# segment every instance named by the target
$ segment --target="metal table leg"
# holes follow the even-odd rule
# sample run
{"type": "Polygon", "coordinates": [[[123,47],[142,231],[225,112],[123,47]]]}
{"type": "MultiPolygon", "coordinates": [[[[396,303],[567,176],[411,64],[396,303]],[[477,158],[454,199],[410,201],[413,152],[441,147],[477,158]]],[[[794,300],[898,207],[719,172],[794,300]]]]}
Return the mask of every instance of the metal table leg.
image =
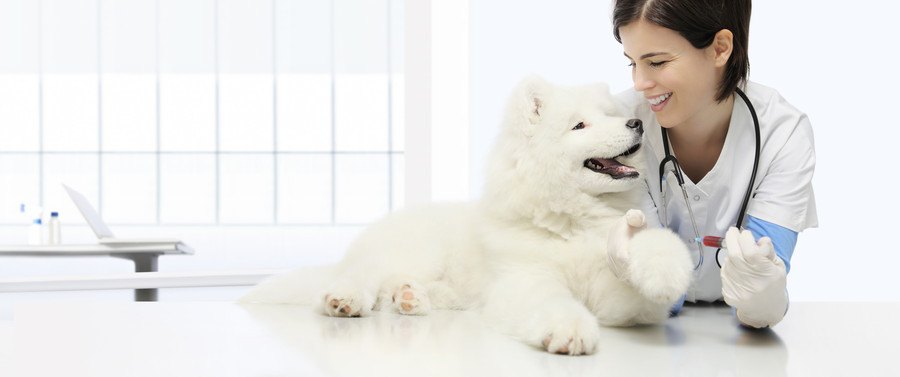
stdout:
{"type": "MultiPolygon", "coordinates": [[[[139,255],[133,255],[129,258],[135,263],[135,272],[156,272],[158,268],[158,255],[152,254],[143,254],[139,255]]],[[[157,301],[158,295],[158,290],[154,288],[149,289],[135,289],[134,296],[135,301],[157,301]]]]}

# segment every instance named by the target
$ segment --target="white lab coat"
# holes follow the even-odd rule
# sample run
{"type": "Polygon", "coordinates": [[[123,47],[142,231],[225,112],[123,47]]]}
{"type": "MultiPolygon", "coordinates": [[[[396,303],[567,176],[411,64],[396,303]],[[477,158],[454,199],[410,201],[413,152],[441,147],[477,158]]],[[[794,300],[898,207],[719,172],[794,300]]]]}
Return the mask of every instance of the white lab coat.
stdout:
{"type": "MultiPolygon", "coordinates": [[[[755,108],[759,119],[761,134],[761,150],[757,175],[747,214],[798,232],[818,225],[814,194],[811,183],[815,162],[813,132],[807,116],[792,106],[775,90],[749,81],[745,91],[755,108]]],[[[699,183],[694,183],[685,175],[685,185],[701,237],[706,235],[723,236],[728,228],[735,225],[750,178],[755,152],[755,133],[750,112],[742,99],[735,94],[734,107],[724,146],[715,165],[699,183]]],[[[667,220],[668,227],[677,233],[688,245],[695,263],[698,257],[693,228],[681,191],[673,174],[669,173],[666,192],[660,194],[659,164],[664,156],[660,126],[648,103],[641,93],[632,89],[618,95],[632,115],[642,120],[645,130],[644,150],[647,163],[645,178],[649,196],[644,209],[652,225],[657,220],[667,220]]],[[[715,261],[716,249],[704,247],[704,262],[687,294],[687,301],[713,301],[722,299],[720,270],[715,261]]]]}

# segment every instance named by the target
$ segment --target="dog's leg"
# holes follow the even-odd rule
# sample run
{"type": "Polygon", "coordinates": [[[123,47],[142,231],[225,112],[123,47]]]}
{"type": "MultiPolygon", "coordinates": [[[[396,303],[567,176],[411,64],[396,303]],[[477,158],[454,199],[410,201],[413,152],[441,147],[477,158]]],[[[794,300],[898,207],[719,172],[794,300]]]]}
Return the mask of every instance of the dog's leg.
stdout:
{"type": "Polygon", "coordinates": [[[687,290],[691,279],[690,257],[684,244],[674,233],[667,229],[647,229],[645,215],[639,210],[629,210],[615,225],[608,234],[607,258],[609,269],[616,277],[634,287],[644,297],[654,303],[670,306],[687,290]]]}
{"type": "Polygon", "coordinates": [[[528,344],[554,353],[574,355],[590,354],[595,352],[599,338],[599,325],[597,320],[582,303],[576,300],[569,289],[563,284],[562,279],[552,276],[548,273],[536,271],[516,271],[500,276],[489,289],[483,309],[486,319],[501,331],[528,344]]]}
{"type": "Polygon", "coordinates": [[[646,229],[646,218],[642,211],[638,210],[629,210],[623,217],[619,219],[609,232],[607,238],[607,259],[609,268],[618,279],[625,281],[628,279],[627,272],[629,260],[629,243],[636,233],[642,230],[646,229]]]}

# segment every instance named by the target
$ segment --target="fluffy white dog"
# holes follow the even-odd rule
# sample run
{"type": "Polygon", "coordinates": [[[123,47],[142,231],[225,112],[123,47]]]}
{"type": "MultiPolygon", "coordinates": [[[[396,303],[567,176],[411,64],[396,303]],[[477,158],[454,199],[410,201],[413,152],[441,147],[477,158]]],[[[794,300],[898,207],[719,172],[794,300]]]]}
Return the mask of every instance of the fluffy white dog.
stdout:
{"type": "Polygon", "coordinates": [[[598,341],[599,325],[620,326],[659,323],[666,319],[670,308],[689,286],[693,269],[687,248],[674,233],[664,229],[646,229],[643,212],[637,210],[645,187],[638,167],[644,166],[640,148],[643,130],[639,120],[626,118],[604,84],[561,88],[534,76],[523,81],[514,92],[508,106],[502,130],[491,157],[484,197],[476,203],[436,204],[399,211],[368,227],[351,245],[344,259],[336,266],[295,271],[266,280],[241,299],[245,302],[290,303],[315,303],[327,316],[366,316],[373,310],[391,310],[401,314],[422,315],[434,309],[477,309],[499,330],[549,352],[577,355],[595,352],[598,341]]]}

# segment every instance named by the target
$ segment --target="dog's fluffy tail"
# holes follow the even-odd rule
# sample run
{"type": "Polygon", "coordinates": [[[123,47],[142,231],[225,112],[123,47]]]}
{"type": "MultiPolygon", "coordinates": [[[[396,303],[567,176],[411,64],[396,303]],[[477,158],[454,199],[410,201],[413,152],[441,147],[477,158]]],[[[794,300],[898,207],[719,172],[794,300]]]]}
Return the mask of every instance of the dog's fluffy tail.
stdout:
{"type": "Polygon", "coordinates": [[[239,303],[289,304],[304,305],[311,305],[317,302],[317,295],[323,292],[328,281],[334,270],[334,266],[313,266],[300,268],[292,271],[273,276],[261,282],[238,300],[239,303]]]}

